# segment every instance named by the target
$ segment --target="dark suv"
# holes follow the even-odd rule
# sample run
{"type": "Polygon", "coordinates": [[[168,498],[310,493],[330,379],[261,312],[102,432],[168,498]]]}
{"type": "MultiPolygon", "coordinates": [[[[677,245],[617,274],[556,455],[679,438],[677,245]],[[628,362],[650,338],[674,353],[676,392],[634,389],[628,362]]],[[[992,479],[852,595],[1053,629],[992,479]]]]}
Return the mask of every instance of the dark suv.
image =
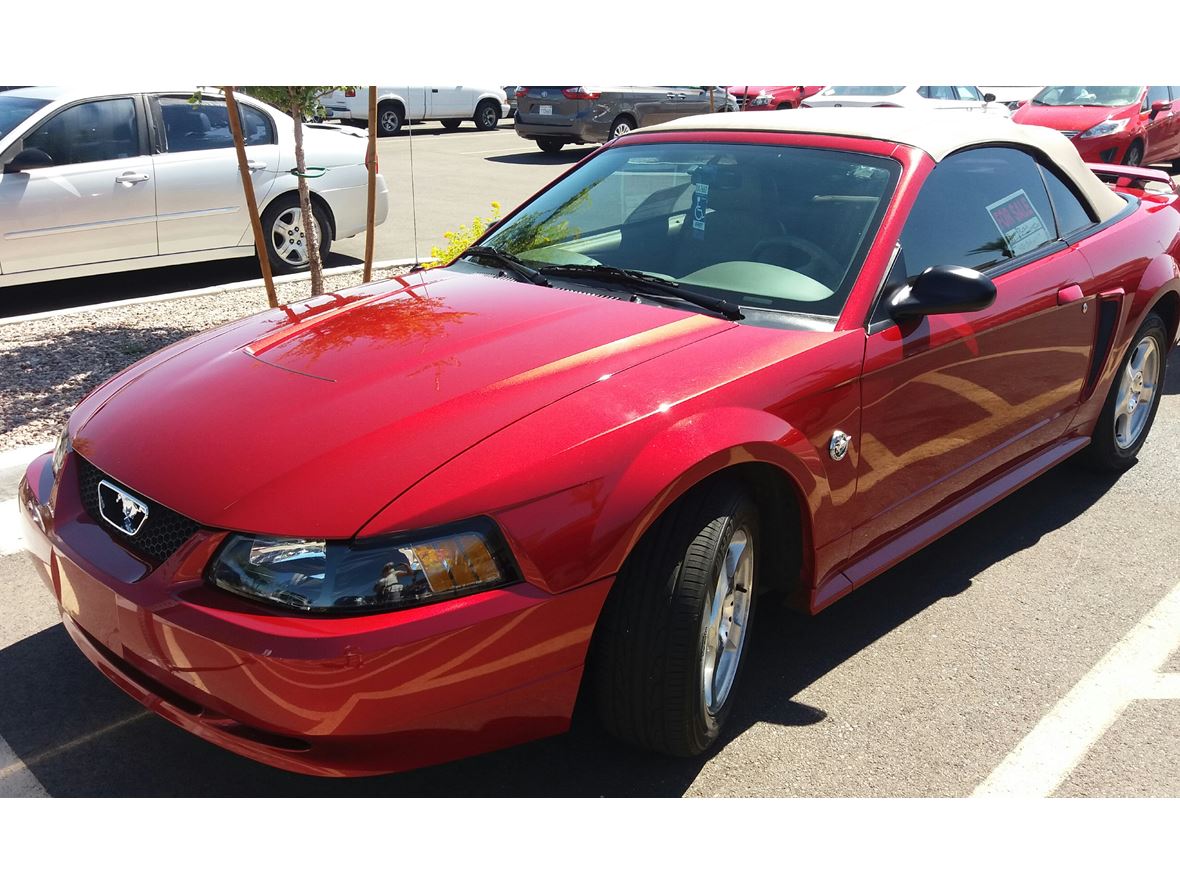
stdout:
{"type": "Polygon", "coordinates": [[[535,141],[546,153],[558,153],[565,144],[604,143],[633,129],[696,114],[731,110],[733,100],[723,86],[629,86],[607,87],[569,86],[519,86],[515,91],[516,104],[515,130],[520,137],[535,141]]]}

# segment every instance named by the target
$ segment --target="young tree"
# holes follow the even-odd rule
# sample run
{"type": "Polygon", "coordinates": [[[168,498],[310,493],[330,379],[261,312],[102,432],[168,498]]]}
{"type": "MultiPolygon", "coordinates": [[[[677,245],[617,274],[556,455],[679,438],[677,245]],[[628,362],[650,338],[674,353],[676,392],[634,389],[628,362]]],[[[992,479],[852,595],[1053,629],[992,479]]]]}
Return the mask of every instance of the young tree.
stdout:
{"type": "Polygon", "coordinates": [[[295,147],[302,229],[307,249],[313,296],[323,295],[323,282],[319,235],[314,219],[309,189],[307,185],[307,167],[304,154],[302,125],[305,117],[316,117],[322,114],[321,99],[333,90],[351,88],[342,86],[249,86],[238,88],[243,92],[269,104],[289,114],[294,122],[295,147]]]}

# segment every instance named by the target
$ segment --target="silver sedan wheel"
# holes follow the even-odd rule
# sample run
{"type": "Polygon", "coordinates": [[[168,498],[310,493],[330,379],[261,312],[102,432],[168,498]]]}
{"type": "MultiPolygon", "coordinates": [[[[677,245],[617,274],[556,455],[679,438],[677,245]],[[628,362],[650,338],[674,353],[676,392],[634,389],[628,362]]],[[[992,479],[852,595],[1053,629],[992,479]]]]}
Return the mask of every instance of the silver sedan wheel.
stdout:
{"type": "MultiPolygon", "coordinates": [[[[272,241],[276,254],[286,263],[297,267],[309,263],[309,246],[301,209],[296,206],[282,211],[276,218],[271,231],[272,241]]],[[[313,220],[317,243],[322,243],[319,225],[313,220]]]]}
{"type": "Polygon", "coordinates": [[[705,610],[705,632],[701,671],[704,704],[710,714],[716,715],[724,705],[733,686],[744,647],[752,601],[754,551],[751,536],[743,529],[738,529],[731,537],[714,589],[705,610]]]}
{"type": "Polygon", "coordinates": [[[630,124],[624,121],[621,121],[614,126],[612,133],[612,138],[617,138],[630,132],[631,128],[630,124]]]}
{"type": "Polygon", "coordinates": [[[1157,392],[1161,364],[1159,350],[1154,337],[1145,337],[1137,345],[1120,378],[1118,397],[1115,413],[1114,430],[1116,444],[1123,449],[1131,448],[1138,440],[1148,421],[1157,392]]]}

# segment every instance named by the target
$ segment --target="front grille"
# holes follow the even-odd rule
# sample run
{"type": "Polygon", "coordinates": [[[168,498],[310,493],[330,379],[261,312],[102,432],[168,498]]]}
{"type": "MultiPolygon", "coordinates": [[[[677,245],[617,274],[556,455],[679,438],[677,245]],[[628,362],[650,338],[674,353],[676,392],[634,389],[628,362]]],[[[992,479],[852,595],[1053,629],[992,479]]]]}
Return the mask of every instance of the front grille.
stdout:
{"type": "Polygon", "coordinates": [[[160,565],[174,553],[200,528],[199,524],[124,486],[75,453],[78,465],[79,491],[84,509],[97,525],[101,526],[117,542],[148,561],[154,566],[160,565]],[[148,506],[148,515],[139,531],[133,536],[124,534],[113,527],[102,517],[99,507],[98,483],[103,480],[107,480],[139,498],[148,506]]]}

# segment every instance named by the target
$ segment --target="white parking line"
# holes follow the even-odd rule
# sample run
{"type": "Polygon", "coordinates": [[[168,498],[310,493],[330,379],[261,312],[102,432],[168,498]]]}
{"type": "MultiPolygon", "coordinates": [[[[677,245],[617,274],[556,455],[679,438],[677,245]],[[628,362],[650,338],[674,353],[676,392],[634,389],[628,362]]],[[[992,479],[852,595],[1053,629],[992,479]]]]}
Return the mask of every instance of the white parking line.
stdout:
{"type": "Polygon", "coordinates": [[[0,500],[0,556],[7,556],[24,550],[25,546],[20,518],[17,499],[0,500]]]}
{"type": "Polygon", "coordinates": [[[0,737],[0,798],[36,797],[45,799],[49,795],[37,778],[20,759],[2,737],[0,737]]]}
{"type": "Polygon", "coordinates": [[[1180,674],[1157,673],[1180,643],[1180,584],[1175,586],[1119,641],[1037,725],[974,792],[974,796],[1038,797],[1051,795],[1081,761],[1087,752],[1132,701],[1147,698],[1180,698],[1180,674]]]}

